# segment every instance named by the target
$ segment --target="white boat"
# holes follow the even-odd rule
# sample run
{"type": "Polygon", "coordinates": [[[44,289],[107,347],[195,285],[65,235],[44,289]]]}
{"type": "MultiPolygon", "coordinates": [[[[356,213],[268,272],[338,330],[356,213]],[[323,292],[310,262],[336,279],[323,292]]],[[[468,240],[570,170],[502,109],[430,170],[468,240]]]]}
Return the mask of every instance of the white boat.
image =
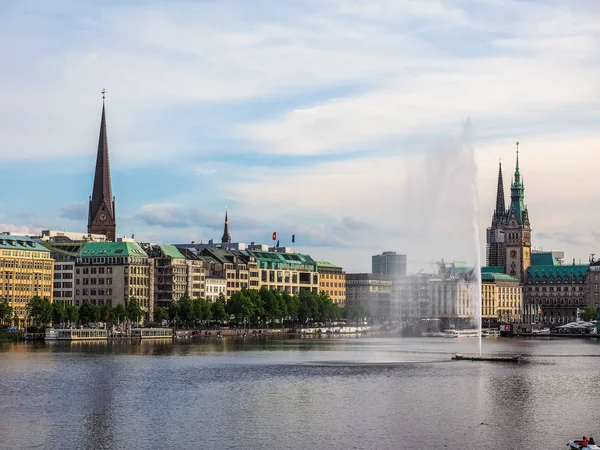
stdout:
{"type": "Polygon", "coordinates": [[[456,330],[452,329],[453,330],[444,330],[444,337],[447,338],[455,338],[474,337],[478,337],[479,335],[479,330],[475,329],[460,330],[456,330]]]}
{"type": "Polygon", "coordinates": [[[44,339],[49,341],[60,340],[67,340],[71,341],[84,340],[107,340],[107,329],[78,328],[70,329],[62,329],[46,328],[44,339]]]}
{"type": "Polygon", "coordinates": [[[588,446],[583,446],[581,445],[582,441],[579,439],[571,440],[567,445],[568,448],[569,446],[569,450],[600,450],[600,446],[596,445],[594,439],[590,436],[588,446]]]}
{"type": "Polygon", "coordinates": [[[135,338],[148,339],[173,339],[173,330],[170,328],[132,328],[131,331],[131,337],[135,338]]]}

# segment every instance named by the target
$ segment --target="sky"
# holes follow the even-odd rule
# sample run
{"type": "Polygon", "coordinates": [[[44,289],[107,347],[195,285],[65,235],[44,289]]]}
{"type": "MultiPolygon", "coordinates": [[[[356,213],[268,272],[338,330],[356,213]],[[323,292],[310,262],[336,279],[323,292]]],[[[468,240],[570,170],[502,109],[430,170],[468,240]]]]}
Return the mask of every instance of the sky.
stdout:
{"type": "Polygon", "coordinates": [[[91,194],[102,103],[101,91],[106,88],[106,112],[113,190],[116,199],[117,234],[146,242],[180,243],[221,239],[225,206],[233,242],[271,242],[275,230],[282,245],[291,246],[291,234],[296,236],[294,250],[338,264],[348,272],[370,272],[371,255],[391,250],[408,255],[409,271],[430,270],[436,260],[485,260],[485,232],[493,212],[499,160],[503,169],[507,203],[517,140],[534,247],[564,251],[566,260],[588,260],[590,253],[600,254],[600,192],[595,181],[600,162],[600,7],[599,1],[458,0],[453,2],[394,0],[310,0],[84,1],[57,0],[52,2],[6,0],[0,3],[0,86],[0,231],[31,233],[44,229],[87,231],[87,201],[91,194]]]}

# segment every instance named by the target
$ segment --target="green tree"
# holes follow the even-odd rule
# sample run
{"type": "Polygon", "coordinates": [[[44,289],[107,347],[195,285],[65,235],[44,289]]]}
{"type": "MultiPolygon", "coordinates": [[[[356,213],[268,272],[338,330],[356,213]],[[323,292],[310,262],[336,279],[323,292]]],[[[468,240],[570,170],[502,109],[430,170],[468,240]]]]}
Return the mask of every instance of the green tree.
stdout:
{"type": "Polygon", "coordinates": [[[168,313],[165,307],[159,307],[155,309],[154,314],[154,321],[160,325],[162,324],[162,322],[168,318],[168,313]]]}
{"type": "Polygon", "coordinates": [[[10,320],[12,318],[13,314],[13,308],[9,305],[7,300],[5,299],[0,299],[0,323],[3,323],[10,320]]]}
{"type": "Polygon", "coordinates": [[[113,308],[109,305],[105,304],[99,306],[99,314],[100,318],[99,320],[108,324],[112,324],[116,322],[116,317],[113,308]]]}
{"type": "Polygon", "coordinates": [[[580,316],[581,320],[587,321],[591,321],[596,319],[597,312],[597,308],[595,307],[589,306],[584,309],[584,311],[580,313],[580,316]]]}
{"type": "Polygon", "coordinates": [[[74,326],[78,321],[79,317],[79,308],[76,307],[72,305],[67,305],[66,312],[66,318],[69,322],[70,326],[74,326]]]}
{"type": "Polygon", "coordinates": [[[194,325],[196,318],[195,310],[194,306],[194,302],[185,294],[178,300],[179,310],[179,318],[184,325],[184,326],[189,327],[194,325]]]}
{"type": "Polygon", "coordinates": [[[131,297],[126,305],[127,315],[128,318],[133,324],[138,325],[143,315],[143,312],[139,302],[136,297],[131,297]]]}
{"type": "Polygon", "coordinates": [[[264,312],[264,319],[267,321],[271,321],[279,319],[282,317],[280,309],[280,303],[279,299],[275,296],[275,292],[280,292],[278,291],[272,291],[263,286],[259,292],[260,297],[262,301],[264,312]]]}
{"type": "Polygon", "coordinates": [[[176,325],[179,320],[179,307],[178,303],[174,302],[169,306],[168,311],[168,315],[174,326],[176,325]]]}
{"type": "Polygon", "coordinates": [[[33,321],[45,326],[47,324],[52,321],[52,305],[47,298],[42,298],[38,296],[33,296],[30,300],[26,306],[28,317],[33,320],[33,321]]]}
{"type": "Polygon", "coordinates": [[[67,311],[68,304],[64,301],[55,301],[52,305],[52,320],[54,325],[63,325],[68,319],[68,309],[67,311]]]}
{"type": "Polygon", "coordinates": [[[98,306],[90,302],[84,302],[79,309],[79,318],[82,324],[95,323],[100,320],[100,310],[98,306]]]}
{"type": "Polygon", "coordinates": [[[252,317],[254,306],[248,294],[246,289],[243,289],[234,293],[227,304],[228,313],[235,316],[236,322],[244,324],[246,320],[252,317]]]}
{"type": "Polygon", "coordinates": [[[127,310],[124,304],[118,304],[117,306],[113,308],[113,314],[115,318],[117,324],[119,324],[123,322],[126,322],[128,317],[127,310]]]}
{"type": "Polygon", "coordinates": [[[226,304],[224,300],[217,299],[217,301],[211,304],[211,308],[212,316],[215,321],[221,323],[229,319],[229,316],[226,311],[226,304]]]}
{"type": "Polygon", "coordinates": [[[201,306],[203,321],[204,319],[206,321],[209,326],[211,324],[209,323],[213,320],[212,305],[204,299],[202,298],[200,299],[201,303],[200,302],[201,306]]]}

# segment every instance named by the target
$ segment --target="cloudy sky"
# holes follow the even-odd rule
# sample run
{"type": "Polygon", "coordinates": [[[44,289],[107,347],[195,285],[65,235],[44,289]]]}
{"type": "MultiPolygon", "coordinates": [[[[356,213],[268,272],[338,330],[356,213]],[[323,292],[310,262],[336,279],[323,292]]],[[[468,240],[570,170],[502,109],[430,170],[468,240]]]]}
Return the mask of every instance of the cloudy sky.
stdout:
{"type": "Polygon", "coordinates": [[[498,161],[502,159],[507,192],[514,166],[516,140],[520,141],[520,162],[533,231],[533,246],[565,251],[567,259],[588,259],[589,252],[600,254],[600,193],[596,183],[600,160],[600,3],[592,1],[498,1],[310,0],[82,1],[56,0],[51,2],[6,0],[0,3],[0,55],[2,59],[0,107],[0,231],[84,230],[95,161],[103,87],[107,90],[106,107],[118,233],[146,241],[180,243],[221,238],[224,207],[228,208],[233,241],[269,243],[274,230],[283,244],[291,244],[291,234],[296,234],[296,250],[343,265],[348,271],[369,271],[371,255],[388,249],[408,254],[411,270],[426,269],[439,258],[475,260],[477,225],[482,240],[494,206],[498,161]]]}

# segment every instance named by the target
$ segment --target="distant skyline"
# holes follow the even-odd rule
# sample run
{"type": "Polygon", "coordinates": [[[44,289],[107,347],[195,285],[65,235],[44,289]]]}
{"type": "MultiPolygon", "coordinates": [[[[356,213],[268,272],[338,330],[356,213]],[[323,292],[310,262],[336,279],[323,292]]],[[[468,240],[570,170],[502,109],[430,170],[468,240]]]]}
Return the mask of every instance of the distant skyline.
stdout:
{"type": "Polygon", "coordinates": [[[493,214],[498,163],[502,159],[507,205],[515,158],[515,142],[520,141],[520,165],[533,232],[532,247],[565,251],[565,263],[600,254],[600,194],[596,183],[600,160],[600,4],[590,2],[470,0],[457,2],[392,0],[188,1],[93,2],[64,0],[59,2],[11,1],[0,3],[0,51],[4,69],[0,74],[4,94],[0,98],[0,177],[4,194],[0,199],[0,230],[28,233],[43,229],[86,230],[102,103],[101,89],[106,89],[106,116],[118,234],[145,241],[179,243],[221,239],[226,204],[232,241],[270,243],[273,230],[283,246],[296,234],[295,250],[341,265],[349,272],[370,271],[371,255],[390,250],[408,255],[409,273],[440,259],[473,261],[476,252],[473,225],[479,225],[481,263],[485,263],[485,231],[493,214]]]}

